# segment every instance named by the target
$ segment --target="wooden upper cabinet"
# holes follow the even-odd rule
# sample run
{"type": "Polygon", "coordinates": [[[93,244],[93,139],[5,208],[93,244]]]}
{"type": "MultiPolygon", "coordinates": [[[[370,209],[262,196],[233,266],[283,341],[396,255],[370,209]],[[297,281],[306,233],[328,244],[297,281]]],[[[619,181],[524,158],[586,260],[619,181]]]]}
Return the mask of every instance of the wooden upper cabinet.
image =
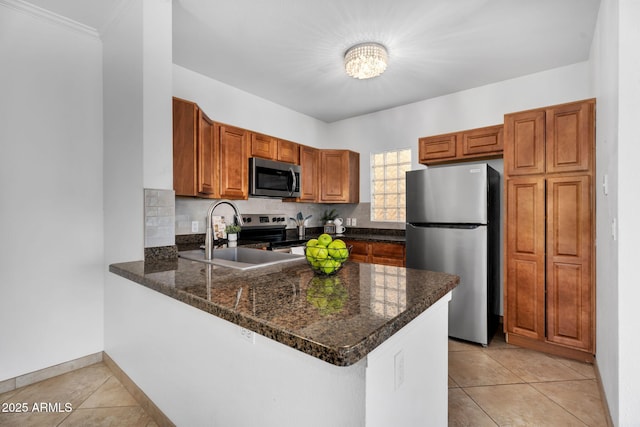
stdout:
{"type": "Polygon", "coordinates": [[[299,201],[308,202],[317,202],[319,199],[318,183],[320,165],[319,150],[310,146],[299,145],[299,155],[301,170],[301,184],[299,201]]]}
{"type": "Polygon", "coordinates": [[[217,149],[215,142],[215,135],[214,122],[210,120],[200,109],[198,115],[200,144],[199,145],[199,168],[198,191],[200,194],[204,194],[211,197],[218,197],[218,186],[217,149]]]}
{"type": "Polygon", "coordinates": [[[348,150],[320,150],[320,175],[319,179],[320,187],[320,202],[337,203],[359,203],[359,153],[348,150]]]}
{"type": "Polygon", "coordinates": [[[583,101],[505,115],[505,141],[504,154],[505,174],[509,176],[551,173],[580,172],[589,172],[593,167],[595,116],[595,100],[583,101]]]}
{"type": "Polygon", "coordinates": [[[195,103],[177,98],[173,98],[173,170],[174,192],[179,196],[216,197],[217,181],[217,171],[215,166],[216,150],[214,138],[213,123],[195,103]]]}
{"type": "Polygon", "coordinates": [[[422,164],[431,165],[465,161],[488,159],[494,158],[502,156],[503,148],[503,125],[496,125],[453,133],[424,137],[419,139],[419,162],[422,164]]]}
{"type": "Polygon", "coordinates": [[[250,157],[258,157],[273,160],[277,159],[277,140],[269,136],[257,133],[252,132],[250,133],[251,143],[251,148],[250,157]]]}
{"type": "Polygon", "coordinates": [[[244,129],[216,123],[215,128],[216,144],[219,148],[219,184],[220,186],[219,197],[233,199],[248,199],[248,160],[249,156],[250,132],[244,129]]]}
{"type": "MultiPolygon", "coordinates": [[[[248,157],[259,157],[296,164],[300,164],[299,144],[228,125],[214,122],[193,102],[173,97],[173,177],[175,194],[179,196],[190,196],[211,198],[248,199],[248,157]]],[[[319,202],[318,182],[320,162],[319,150],[308,147],[303,151],[306,165],[303,169],[303,194],[299,201],[319,202]]]]}
{"type": "Polygon", "coordinates": [[[277,139],[267,135],[251,132],[250,157],[257,157],[285,162],[295,164],[299,164],[299,155],[298,144],[294,142],[280,139],[277,139]]]}
{"type": "Polygon", "coordinates": [[[543,177],[519,177],[507,180],[506,188],[506,201],[507,205],[505,257],[506,261],[505,296],[506,301],[505,320],[506,332],[513,333],[539,340],[545,338],[545,181],[543,177]]]}
{"type": "Polygon", "coordinates": [[[174,189],[176,195],[193,196],[197,195],[198,163],[198,125],[197,120],[198,108],[196,104],[173,97],[173,173],[174,189]]]}
{"type": "Polygon", "coordinates": [[[579,175],[547,178],[547,187],[547,340],[556,343],[593,352],[594,299],[592,279],[593,275],[593,225],[590,175],[579,175]]]}
{"type": "Polygon", "coordinates": [[[427,164],[434,160],[455,159],[456,155],[457,138],[458,134],[448,134],[444,135],[441,135],[419,138],[419,162],[422,163],[427,164]]]}
{"type": "Polygon", "coordinates": [[[498,125],[466,131],[462,133],[460,138],[461,150],[459,150],[463,156],[468,156],[472,155],[501,153],[503,150],[503,125],[498,125]]]}
{"type": "Polygon", "coordinates": [[[560,105],[546,109],[546,171],[550,173],[571,172],[583,172],[591,170],[593,162],[592,158],[595,126],[595,100],[560,105]]]}
{"type": "Polygon", "coordinates": [[[520,175],[541,174],[545,172],[545,114],[544,110],[535,110],[509,114],[505,115],[504,124],[504,162],[505,174],[509,176],[520,175]]]}
{"type": "Polygon", "coordinates": [[[278,139],[277,142],[277,153],[276,160],[296,164],[300,164],[298,144],[290,141],[278,139]]]}

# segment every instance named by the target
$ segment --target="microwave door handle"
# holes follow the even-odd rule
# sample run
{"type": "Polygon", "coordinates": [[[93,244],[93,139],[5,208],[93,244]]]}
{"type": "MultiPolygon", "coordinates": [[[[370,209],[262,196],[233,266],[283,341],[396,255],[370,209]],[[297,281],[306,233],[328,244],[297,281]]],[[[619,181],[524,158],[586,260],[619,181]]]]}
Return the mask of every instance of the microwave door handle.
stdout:
{"type": "Polygon", "coordinates": [[[295,190],[296,186],[296,177],[293,168],[289,168],[289,171],[291,175],[291,182],[292,184],[289,191],[289,195],[292,196],[295,190]]]}

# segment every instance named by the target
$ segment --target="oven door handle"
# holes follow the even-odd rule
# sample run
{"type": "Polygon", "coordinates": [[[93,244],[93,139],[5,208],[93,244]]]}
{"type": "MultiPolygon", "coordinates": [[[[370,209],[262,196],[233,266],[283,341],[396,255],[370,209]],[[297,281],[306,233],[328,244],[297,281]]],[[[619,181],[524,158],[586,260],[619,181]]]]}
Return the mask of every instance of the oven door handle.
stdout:
{"type": "Polygon", "coordinates": [[[291,179],[289,180],[288,180],[291,184],[289,188],[288,187],[289,192],[289,196],[293,196],[293,194],[295,190],[297,182],[295,173],[293,169],[290,166],[289,171],[291,175],[291,179]]]}

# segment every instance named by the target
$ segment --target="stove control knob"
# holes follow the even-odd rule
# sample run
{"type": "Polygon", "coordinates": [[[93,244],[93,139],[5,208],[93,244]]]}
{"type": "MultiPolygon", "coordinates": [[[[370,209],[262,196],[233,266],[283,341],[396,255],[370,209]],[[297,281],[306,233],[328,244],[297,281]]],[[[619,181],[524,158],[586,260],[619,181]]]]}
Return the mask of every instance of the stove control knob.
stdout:
{"type": "Polygon", "coordinates": [[[249,223],[253,220],[249,217],[245,218],[243,218],[243,222],[249,223]]]}

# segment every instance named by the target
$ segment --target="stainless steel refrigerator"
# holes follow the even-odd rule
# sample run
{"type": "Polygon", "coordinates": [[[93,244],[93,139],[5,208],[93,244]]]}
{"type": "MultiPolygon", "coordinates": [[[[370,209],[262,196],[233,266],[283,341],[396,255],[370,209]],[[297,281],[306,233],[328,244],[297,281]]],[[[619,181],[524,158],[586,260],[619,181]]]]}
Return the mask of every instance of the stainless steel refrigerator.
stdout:
{"type": "Polygon", "coordinates": [[[406,173],[407,222],[406,227],[406,267],[451,273],[460,276],[460,283],[453,291],[449,307],[449,336],[478,343],[487,346],[495,328],[498,318],[494,313],[497,302],[499,279],[499,211],[499,173],[485,164],[474,164],[433,167],[406,173]]]}

